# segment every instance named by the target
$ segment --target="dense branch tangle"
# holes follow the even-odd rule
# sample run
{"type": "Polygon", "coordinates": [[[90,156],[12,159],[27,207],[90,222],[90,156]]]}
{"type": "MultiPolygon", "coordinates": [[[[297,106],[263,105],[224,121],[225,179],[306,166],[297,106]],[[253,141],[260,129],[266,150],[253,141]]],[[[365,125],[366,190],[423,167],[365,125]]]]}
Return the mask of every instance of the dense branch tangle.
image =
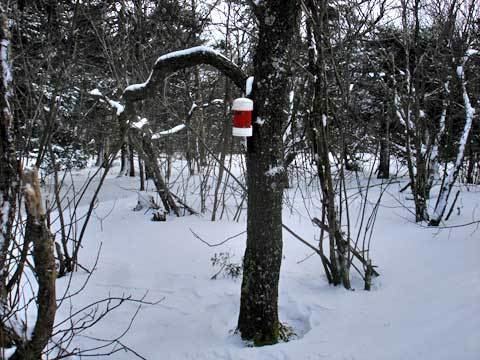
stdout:
{"type": "MultiPolygon", "coordinates": [[[[125,101],[125,106],[124,111],[118,112],[121,131],[121,139],[127,139],[126,133],[130,127],[128,123],[133,123],[137,119],[135,107],[136,102],[149,99],[156,95],[156,90],[170,74],[183,69],[200,65],[209,65],[214,67],[226,76],[241,89],[244,90],[247,77],[245,73],[235,64],[218,52],[208,47],[203,46],[199,46],[188,49],[177,51],[159,57],[155,63],[148,79],[145,83],[131,85],[126,88],[122,96],[125,101]]],[[[179,211],[172,196],[169,192],[156,162],[156,155],[150,139],[143,137],[143,139],[133,139],[133,144],[139,155],[152,170],[154,174],[154,181],[165,209],[168,212],[172,211],[179,217],[179,211]]]]}

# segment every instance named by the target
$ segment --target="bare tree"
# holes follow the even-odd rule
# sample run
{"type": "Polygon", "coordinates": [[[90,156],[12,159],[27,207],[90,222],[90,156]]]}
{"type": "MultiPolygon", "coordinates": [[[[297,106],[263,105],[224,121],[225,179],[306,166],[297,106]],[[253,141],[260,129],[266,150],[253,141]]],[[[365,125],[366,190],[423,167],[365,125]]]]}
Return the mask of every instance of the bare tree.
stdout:
{"type": "Polygon", "coordinates": [[[53,240],[52,236],[46,222],[46,214],[43,208],[39,181],[37,171],[26,171],[24,175],[24,191],[27,213],[27,224],[25,230],[25,242],[33,244],[33,251],[32,255],[35,267],[35,271],[38,281],[38,287],[37,300],[38,308],[36,320],[31,338],[27,339],[20,343],[15,344],[17,348],[15,353],[9,358],[13,360],[35,360],[40,359],[44,349],[51,337],[54,323],[57,304],[55,287],[56,275],[53,240]]]}
{"type": "Polygon", "coordinates": [[[7,305],[7,288],[6,290],[8,276],[7,257],[12,238],[12,232],[16,209],[18,188],[20,183],[19,166],[16,157],[14,145],[13,120],[12,112],[10,104],[12,93],[12,81],[10,51],[10,33],[8,27],[8,19],[2,4],[0,6],[0,60],[1,64],[0,81],[0,106],[2,110],[0,113],[0,347],[4,347],[12,341],[11,335],[13,335],[4,322],[5,316],[8,312],[7,305]]]}
{"type": "Polygon", "coordinates": [[[279,339],[280,327],[278,316],[278,285],[282,254],[282,205],[283,191],[286,185],[286,171],[284,160],[283,132],[287,122],[289,105],[288,96],[289,83],[291,79],[291,60],[290,52],[295,33],[298,27],[300,7],[297,1],[268,0],[252,4],[258,24],[258,41],[254,54],[254,82],[252,96],[254,103],[253,136],[248,139],[247,160],[248,207],[247,230],[247,246],[244,258],[244,269],[241,292],[241,302],[238,329],[243,339],[253,341],[255,345],[264,345],[276,343],[279,339]]]}

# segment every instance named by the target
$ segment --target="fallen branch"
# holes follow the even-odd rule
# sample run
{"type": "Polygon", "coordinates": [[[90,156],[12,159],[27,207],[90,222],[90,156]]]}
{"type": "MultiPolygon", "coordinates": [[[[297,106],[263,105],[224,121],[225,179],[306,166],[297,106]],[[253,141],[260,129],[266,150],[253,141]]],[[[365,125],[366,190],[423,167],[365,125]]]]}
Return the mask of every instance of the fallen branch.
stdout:
{"type": "Polygon", "coordinates": [[[229,237],[221,242],[216,244],[211,244],[204,240],[196,233],[190,228],[189,227],[190,232],[194,235],[194,237],[201,241],[203,243],[210,247],[215,247],[220,246],[224,244],[230,240],[234,239],[234,238],[238,237],[243,234],[247,232],[245,231],[244,231],[230,237],[229,237]]]}

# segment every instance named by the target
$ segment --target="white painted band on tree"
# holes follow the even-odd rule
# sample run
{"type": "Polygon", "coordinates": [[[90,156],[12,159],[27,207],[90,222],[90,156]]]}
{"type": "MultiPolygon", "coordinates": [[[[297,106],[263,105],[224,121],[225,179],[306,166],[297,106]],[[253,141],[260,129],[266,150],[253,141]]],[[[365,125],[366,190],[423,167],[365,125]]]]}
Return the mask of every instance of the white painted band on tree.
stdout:
{"type": "Polygon", "coordinates": [[[245,137],[249,137],[252,136],[252,127],[246,128],[241,128],[233,127],[232,130],[233,136],[245,137]]]}
{"type": "Polygon", "coordinates": [[[251,99],[245,98],[238,98],[233,101],[232,108],[233,111],[252,111],[253,109],[253,102],[251,99]]]}

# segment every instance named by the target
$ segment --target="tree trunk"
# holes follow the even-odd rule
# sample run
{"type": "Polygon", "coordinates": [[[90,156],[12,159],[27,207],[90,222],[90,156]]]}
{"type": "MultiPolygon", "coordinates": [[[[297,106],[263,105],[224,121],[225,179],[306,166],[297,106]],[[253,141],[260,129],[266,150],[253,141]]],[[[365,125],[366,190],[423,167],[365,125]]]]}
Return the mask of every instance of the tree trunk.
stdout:
{"type": "Polygon", "coordinates": [[[457,68],[457,75],[461,83],[465,113],[465,124],[459,143],[454,167],[446,174],[438,196],[434,211],[430,219],[429,226],[438,226],[440,223],[445,213],[449,197],[452,189],[456,181],[464,160],[465,150],[470,134],[473,122],[475,111],[471,104],[466,84],[465,73],[463,69],[467,58],[463,60],[462,66],[457,68]]]}
{"type": "Polygon", "coordinates": [[[390,174],[389,175],[390,161],[390,120],[388,112],[383,111],[383,115],[380,121],[380,145],[379,164],[377,178],[380,179],[388,179],[390,174]]]}
{"type": "Polygon", "coordinates": [[[131,177],[135,177],[135,173],[134,158],[134,151],[133,147],[131,143],[131,138],[129,141],[129,176],[131,177]]]}
{"type": "Polygon", "coordinates": [[[139,145],[142,143],[132,137],[133,143],[136,148],[138,154],[142,159],[145,164],[153,173],[153,179],[158,193],[164,206],[166,212],[169,213],[172,211],[176,216],[180,215],[178,207],[170,192],[162,175],[157,161],[158,157],[150,142],[144,139],[143,146],[139,145]]]}
{"type": "Polygon", "coordinates": [[[278,301],[278,285],[282,254],[282,200],[285,178],[283,165],[283,130],[287,120],[287,115],[284,110],[288,108],[287,92],[290,73],[290,61],[288,53],[296,27],[299,7],[296,0],[265,0],[254,6],[259,28],[259,36],[254,59],[254,74],[255,82],[253,87],[254,117],[253,137],[248,138],[247,163],[248,202],[247,237],[247,245],[244,258],[244,271],[241,290],[241,299],[238,329],[243,339],[252,341],[258,346],[277,343],[279,336],[278,301]]]}
{"type": "Polygon", "coordinates": [[[138,160],[139,173],[140,181],[140,191],[145,191],[145,176],[144,165],[139,155],[138,160]]]}
{"type": "Polygon", "coordinates": [[[97,158],[95,164],[96,167],[101,166],[104,160],[104,144],[103,139],[97,147],[97,158]]]}
{"type": "Polygon", "coordinates": [[[329,100],[327,70],[327,60],[329,52],[328,13],[328,4],[327,0],[323,0],[319,3],[312,1],[307,2],[311,16],[307,24],[309,43],[312,50],[309,54],[309,66],[315,77],[312,98],[312,112],[310,118],[310,135],[322,193],[322,200],[328,223],[329,243],[330,251],[331,277],[334,285],[343,284],[345,288],[350,289],[349,262],[349,243],[344,238],[341,231],[341,224],[337,214],[335,199],[336,195],[330,162],[329,125],[329,100]],[[314,45],[317,51],[316,57],[313,51],[314,45]]]}
{"type": "Polygon", "coordinates": [[[0,347],[7,347],[11,339],[9,335],[9,331],[4,327],[3,320],[3,316],[7,302],[7,297],[6,284],[8,276],[7,256],[10,244],[12,226],[14,221],[16,209],[16,200],[18,191],[19,177],[19,170],[15,152],[14,142],[13,119],[9,101],[11,94],[11,83],[10,46],[10,34],[8,28],[8,19],[0,6],[0,32],[1,52],[0,91],[0,123],[0,347]]]}
{"type": "Polygon", "coordinates": [[[108,137],[104,139],[103,147],[103,151],[102,156],[103,154],[103,160],[101,164],[101,165],[103,168],[107,168],[109,160],[110,148],[110,142],[108,137]]]}
{"type": "MultiPolygon", "coordinates": [[[[218,208],[220,204],[220,190],[222,183],[224,175],[224,167],[219,165],[218,176],[216,182],[214,193],[214,197],[212,209],[211,221],[216,221],[216,215],[218,208]]],[[[225,163],[227,153],[230,143],[230,136],[229,132],[231,131],[230,123],[227,121],[225,121],[223,126],[221,148],[220,161],[221,165],[225,163]]],[[[227,114],[225,110],[224,115],[227,118],[227,114]]]]}
{"type": "Polygon", "coordinates": [[[475,184],[475,166],[477,166],[479,155],[478,157],[478,153],[474,152],[473,147],[473,141],[471,138],[468,146],[469,150],[469,155],[466,173],[465,180],[466,184],[475,184]]]}
{"type": "Polygon", "coordinates": [[[121,167],[119,175],[124,175],[127,169],[127,149],[127,145],[128,144],[124,143],[121,148],[121,167]]]}
{"type": "Polygon", "coordinates": [[[10,359],[13,360],[37,360],[41,359],[43,350],[47,344],[52,333],[54,323],[56,308],[56,297],[55,286],[56,274],[53,239],[46,223],[46,216],[42,206],[42,202],[38,177],[36,170],[25,173],[25,195],[27,214],[27,220],[25,232],[25,241],[33,243],[33,258],[35,266],[35,271],[38,282],[38,289],[37,300],[38,308],[37,317],[31,339],[18,346],[16,351],[10,359]]]}

